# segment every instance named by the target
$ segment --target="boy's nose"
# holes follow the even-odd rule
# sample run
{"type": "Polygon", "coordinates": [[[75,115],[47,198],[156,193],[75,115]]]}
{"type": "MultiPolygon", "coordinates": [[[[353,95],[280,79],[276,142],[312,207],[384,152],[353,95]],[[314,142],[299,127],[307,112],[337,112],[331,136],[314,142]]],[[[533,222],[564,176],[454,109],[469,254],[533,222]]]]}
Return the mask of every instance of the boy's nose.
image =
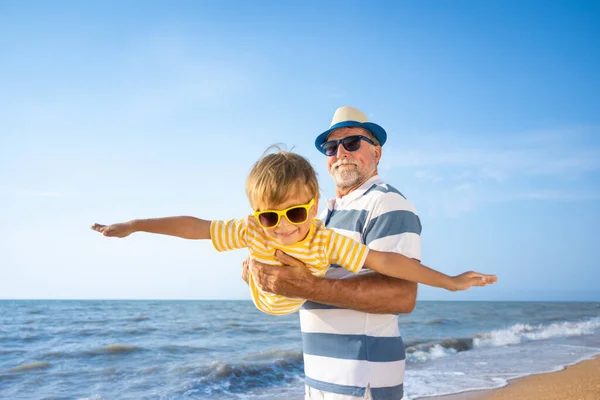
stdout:
{"type": "Polygon", "coordinates": [[[281,218],[278,227],[285,227],[293,225],[291,224],[290,223],[285,216],[281,216],[281,218]]]}

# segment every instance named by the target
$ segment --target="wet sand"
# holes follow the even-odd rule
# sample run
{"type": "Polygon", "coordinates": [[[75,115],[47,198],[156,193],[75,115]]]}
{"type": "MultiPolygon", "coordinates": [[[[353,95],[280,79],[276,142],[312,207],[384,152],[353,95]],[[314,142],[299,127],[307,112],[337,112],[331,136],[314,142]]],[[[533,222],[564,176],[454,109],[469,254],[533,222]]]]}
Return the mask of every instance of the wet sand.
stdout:
{"type": "Polygon", "coordinates": [[[475,391],[445,396],[423,398],[419,400],[540,400],[600,400],[600,355],[592,360],[587,360],[557,372],[533,375],[509,381],[508,385],[502,388],[490,390],[475,391]]]}

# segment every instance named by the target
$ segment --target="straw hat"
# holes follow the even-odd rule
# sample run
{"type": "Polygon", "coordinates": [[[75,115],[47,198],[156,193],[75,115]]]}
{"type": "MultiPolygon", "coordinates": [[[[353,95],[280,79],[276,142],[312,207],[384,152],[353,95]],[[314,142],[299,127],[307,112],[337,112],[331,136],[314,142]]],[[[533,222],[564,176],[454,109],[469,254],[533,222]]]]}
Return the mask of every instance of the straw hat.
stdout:
{"type": "Polygon", "coordinates": [[[381,146],[386,142],[387,136],[386,131],[380,126],[369,121],[366,114],[355,108],[350,106],[342,106],[335,111],[331,124],[329,129],[318,136],[315,141],[315,146],[320,150],[320,145],[326,141],[328,136],[333,130],[344,127],[360,127],[367,130],[373,134],[381,146]]]}

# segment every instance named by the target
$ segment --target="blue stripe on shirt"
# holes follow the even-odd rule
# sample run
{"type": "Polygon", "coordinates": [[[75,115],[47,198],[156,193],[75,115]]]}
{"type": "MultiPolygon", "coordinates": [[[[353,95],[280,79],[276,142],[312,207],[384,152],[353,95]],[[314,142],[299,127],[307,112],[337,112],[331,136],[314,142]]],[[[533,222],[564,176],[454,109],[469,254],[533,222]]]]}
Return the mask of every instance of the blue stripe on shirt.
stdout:
{"type": "Polygon", "coordinates": [[[403,396],[403,384],[398,385],[390,387],[370,388],[372,397],[373,400],[401,400],[403,396]]]}
{"type": "Polygon", "coordinates": [[[340,394],[350,396],[360,397],[364,397],[365,393],[365,388],[354,386],[348,386],[331,383],[317,380],[309,377],[305,377],[305,383],[309,386],[318,390],[340,394]]]}
{"type": "Polygon", "coordinates": [[[362,232],[365,226],[365,223],[367,219],[368,211],[366,210],[333,210],[328,217],[326,224],[327,228],[343,229],[345,230],[357,232],[362,232]]]}
{"type": "Polygon", "coordinates": [[[303,304],[302,309],[310,310],[321,309],[342,309],[339,307],[318,303],[310,301],[307,301],[303,304]]]}
{"type": "MultiPolygon", "coordinates": [[[[366,388],[354,386],[341,385],[317,380],[309,377],[305,377],[305,382],[309,387],[326,392],[330,392],[348,396],[352,396],[362,398],[365,396],[366,388]]],[[[371,394],[371,398],[374,400],[401,400],[403,396],[403,384],[390,387],[370,388],[371,394]]]]}
{"type": "Polygon", "coordinates": [[[358,360],[364,360],[374,362],[385,362],[400,361],[405,359],[405,353],[404,344],[401,337],[377,337],[365,335],[357,335],[345,334],[345,335],[325,333],[312,333],[302,332],[303,352],[311,355],[341,359],[358,360]]]}
{"type": "Polygon", "coordinates": [[[399,195],[405,199],[407,198],[399,191],[392,186],[388,185],[385,185],[388,187],[386,187],[382,185],[373,185],[370,189],[365,192],[364,195],[372,191],[376,191],[384,193],[394,193],[399,195]]]}
{"type": "Polygon", "coordinates": [[[414,233],[420,235],[422,228],[419,217],[411,211],[405,210],[397,210],[382,214],[370,221],[365,231],[365,242],[368,246],[373,241],[385,237],[405,233],[414,233]]]}

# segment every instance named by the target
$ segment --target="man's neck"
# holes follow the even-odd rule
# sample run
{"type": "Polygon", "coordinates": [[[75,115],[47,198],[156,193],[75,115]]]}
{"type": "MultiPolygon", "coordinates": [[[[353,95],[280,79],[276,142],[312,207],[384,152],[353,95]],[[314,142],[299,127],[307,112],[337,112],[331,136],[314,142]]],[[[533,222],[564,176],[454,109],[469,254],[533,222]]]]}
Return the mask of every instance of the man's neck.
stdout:
{"type": "Polygon", "coordinates": [[[372,175],[369,176],[365,179],[359,183],[354,186],[345,188],[340,187],[336,186],[336,198],[341,198],[347,195],[360,187],[366,182],[373,177],[377,175],[377,171],[374,171],[372,175]]]}

